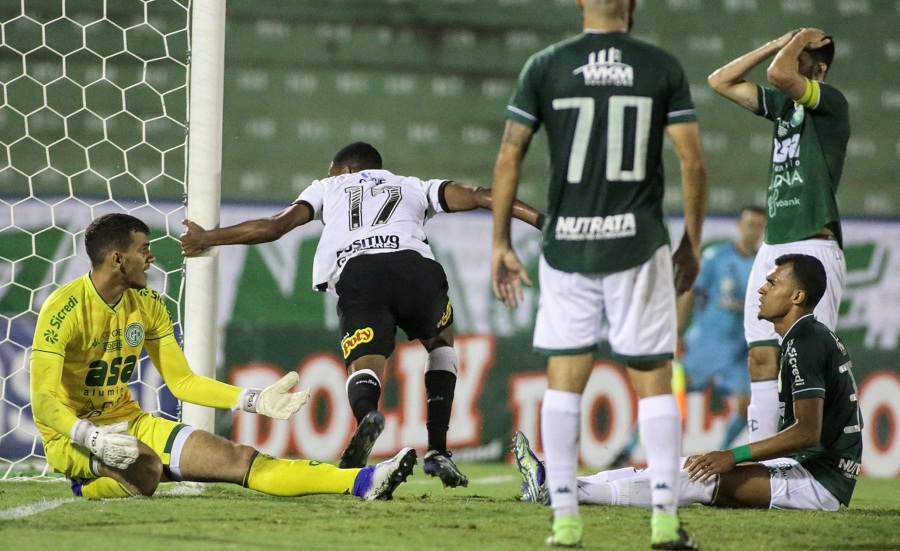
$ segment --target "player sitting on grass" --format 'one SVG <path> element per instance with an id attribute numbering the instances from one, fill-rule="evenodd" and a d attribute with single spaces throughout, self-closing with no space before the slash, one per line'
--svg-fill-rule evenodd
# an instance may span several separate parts
<path id="1" fill-rule="evenodd" d="M 822 263 L 814 257 L 800 254 L 780 255 L 760 291 L 758 318 L 771 321 L 782 338 L 779 395 L 783 408 L 780 431 L 772 437 L 732 449 L 685 458 L 679 482 L 679 505 L 698 503 L 724 507 L 745 508 L 800 509 L 834 511 L 849 504 L 861 467 L 862 443 L 861 431 L 862 425 L 850 358 L 841 340 L 811 314 L 825 291 L 826 273 Z M 649 478 L 644 471 L 628 467 L 578 478 L 578 498 L 580 502 L 613 505 L 651 506 Z M 523 500 L 547 503 L 543 465 L 529 448 L 528 441 L 520 431 L 514 438 L 514 452 L 523 481 Z"/>
<path id="2" fill-rule="evenodd" d="M 89 273 L 55 290 L 43 304 L 38 319 L 31 358 L 31 397 L 34 420 L 41 433 L 48 465 L 69 478 L 76 496 L 107 498 L 153 495 L 161 481 L 230 482 L 271 495 L 352 494 L 365 499 L 391 499 L 393 490 L 409 476 L 416 462 L 416 452 L 407 447 L 391 460 L 363 468 L 342 469 L 315 461 L 278 459 L 205 431 L 146 413 L 131 395 L 128 384 L 144 349 L 171 391 L 179 399 L 204 406 L 236 409 L 286 420 L 306 402 L 310 391 L 288 392 L 300 379 L 294 371 L 266 389 L 243 389 L 194 374 L 176 340 L 172 322 L 161 296 L 147 287 L 147 271 L 155 260 L 148 237 L 149 229 L 143 221 L 127 214 L 108 214 L 95 219 L 85 231 L 85 246 L 93 267 Z"/>

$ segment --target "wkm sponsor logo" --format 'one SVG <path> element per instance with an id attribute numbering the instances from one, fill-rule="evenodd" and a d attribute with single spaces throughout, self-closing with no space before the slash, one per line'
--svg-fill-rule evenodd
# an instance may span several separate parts
<path id="1" fill-rule="evenodd" d="M 616 48 L 610 48 L 589 54 L 588 63 L 574 70 L 573 75 L 582 74 L 586 86 L 618 86 L 629 87 L 633 86 L 634 76 L 633 68 L 627 64 L 621 63 L 622 51 Z"/>

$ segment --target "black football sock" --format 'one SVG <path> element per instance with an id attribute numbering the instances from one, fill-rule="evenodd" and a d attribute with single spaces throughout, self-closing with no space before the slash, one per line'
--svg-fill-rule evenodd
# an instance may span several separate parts
<path id="1" fill-rule="evenodd" d="M 379 380 L 371 371 L 365 370 L 354 373 L 349 377 L 347 385 L 347 390 L 349 402 L 354 415 L 358 424 L 369 412 L 377 410 L 379 401 L 381 394 L 381 386 Z"/>
<path id="2" fill-rule="evenodd" d="M 447 436 L 457 377 L 454 373 L 442 370 L 427 371 L 424 376 L 427 400 L 427 419 L 426 424 L 428 435 L 428 443 L 429 449 L 434 449 L 442 454 L 446 454 Z"/>

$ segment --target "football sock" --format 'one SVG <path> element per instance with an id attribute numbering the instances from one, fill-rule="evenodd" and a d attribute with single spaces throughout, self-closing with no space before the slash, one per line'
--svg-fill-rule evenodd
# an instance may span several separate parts
<path id="1" fill-rule="evenodd" d="M 358 424 L 369 412 L 377 410 L 379 401 L 381 394 L 381 386 L 379 378 L 374 371 L 368 369 L 364 369 L 354 373 L 348 377 L 346 385 L 349 403 Z"/>
<path id="2" fill-rule="evenodd" d="M 755 442 L 772 436 L 776 433 L 778 428 L 780 403 L 778 398 L 777 385 L 776 379 L 751 382 L 751 400 L 747 411 L 748 419 L 749 442 Z"/>
<path id="3" fill-rule="evenodd" d="M 747 426 L 747 419 L 742 415 L 736 412 L 732 412 L 727 421 L 726 430 L 722 441 L 718 449 L 728 449 L 731 447 L 731 443 L 736 439 Z"/>
<path id="4" fill-rule="evenodd" d="M 278 496 L 297 496 L 315 494 L 342 494 L 351 492 L 357 475 L 361 469 L 340 469 L 333 465 L 310 460 L 290 460 L 273 457 L 262 453 L 256 453 L 243 483 L 245 487 L 267 494 Z"/>
<path id="5" fill-rule="evenodd" d="M 645 446 L 648 466 L 647 473 L 652 484 L 651 495 L 653 509 L 677 515 L 678 493 L 677 482 L 681 449 L 681 418 L 675 397 L 671 394 L 663 394 L 640 399 L 638 403 L 638 417 L 641 440 L 650 444 Z"/>
<path id="6" fill-rule="evenodd" d="M 617 479 L 611 482 L 587 482 L 579 478 L 578 489 L 579 501 L 585 503 L 642 507 L 650 507 L 652 498 L 651 483 L 649 476 L 644 475 Z M 679 506 L 684 506 L 696 503 L 709 504 L 713 501 L 718 484 L 718 475 L 704 482 L 691 482 L 686 470 L 679 474 L 677 481 L 679 489 Z"/>
<path id="7" fill-rule="evenodd" d="M 578 393 L 549 389 L 545 391 L 541 413 L 541 435 L 546 459 L 545 464 L 547 486 L 551 499 L 551 505 L 556 517 L 567 515 L 578 515 L 577 475 L 580 431 L 581 402 L 582 396 Z"/>
<path id="8" fill-rule="evenodd" d="M 110 477 L 101 477 L 85 480 L 82 485 L 82 497 L 90 499 L 98 499 L 121 498 L 131 497 L 135 495 L 124 487 L 121 483 Z"/>
<path id="9" fill-rule="evenodd" d="M 428 434 L 428 448 L 436 450 L 442 454 L 446 454 L 447 443 L 446 443 L 457 376 L 449 371 L 438 370 L 440 371 L 426 371 L 424 376 L 427 400 L 427 417 L 426 426 Z"/>
<path id="10" fill-rule="evenodd" d="M 618 469 L 599 472 L 593 475 L 582 477 L 578 477 L 579 482 L 593 483 L 604 482 L 611 482 L 623 478 L 630 478 L 640 476 L 647 476 L 646 469 L 641 469 L 639 470 L 632 467 L 626 467 Z"/>

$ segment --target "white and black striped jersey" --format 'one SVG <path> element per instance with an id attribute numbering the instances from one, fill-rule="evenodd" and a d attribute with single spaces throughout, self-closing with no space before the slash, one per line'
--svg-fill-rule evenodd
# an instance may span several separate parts
<path id="1" fill-rule="evenodd" d="M 366 170 L 361 172 L 315 180 L 299 196 L 294 204 L 307 203 L 325 226 L 316 251 L 313 266 L 313 287 L 318 290 L 333 290 L 348 259 L 360 255 L 412 250 L 429 259 L 434 259 L 424 229 L 424 223 L 437 212 L 448 212 L 443 195 L 443 187 L 450 181 L 437 179 L 424 181 L 414 177 L 400 176 L 385 170 Z"/>

